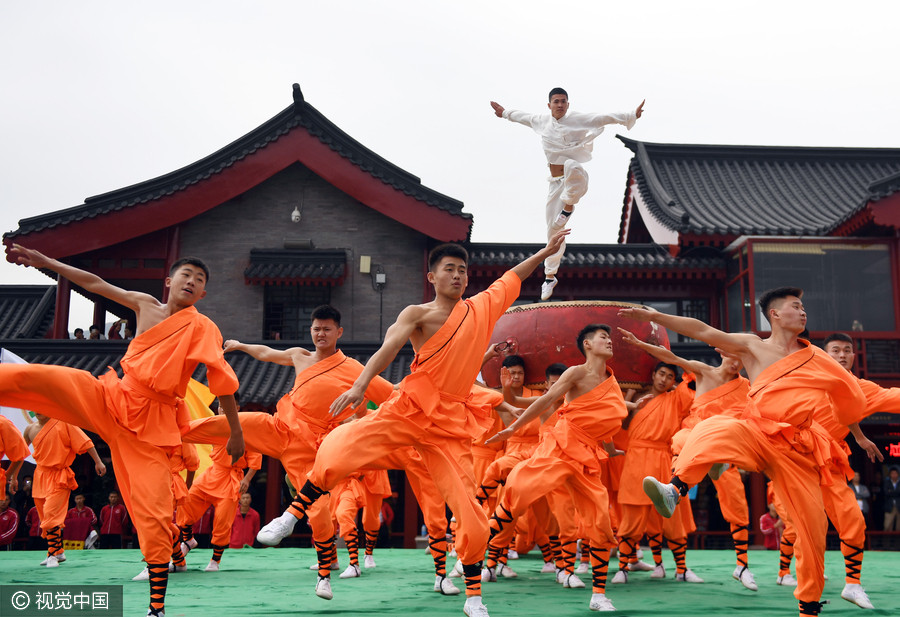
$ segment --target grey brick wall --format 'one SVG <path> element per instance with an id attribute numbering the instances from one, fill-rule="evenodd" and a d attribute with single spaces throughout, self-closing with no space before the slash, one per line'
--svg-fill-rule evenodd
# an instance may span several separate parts
<path id="1" fill-rule="evenodd" d="M 211 272 L 207 296 L 197 307 L 216 321 L 225 337 L 251 340 L 263 339 L 263 287 L 246 284 L 243 273 L 249 263 L 250 249 L 282 249 L 286 243 L 312 241 L 316 249 L 343 249 L 347 251 L 347 276 L 342 285 L 332 288 L 332 304 L 342 312 L 345 339 L 359 341 L 380 341 L 379 321 L 385 330 L 407 304 L 422 302 L 425 285 L 425 254 L 429 241 L 424 235 L 362 204 L 323 180 L 298 163 L 283 171 L 238 197 L 185 223 L 181 230 L 180 255 L 196 255 L 209 263 Z M 382 309 L 378 292 L 373 289 L 371 275 L 358 272 L 361 255 L 370 255 L 373 266 L 382 265 L 387 277 Z M 291 223 L 291 213 L 296 206 L 301 209 L 301 223 Z"/>

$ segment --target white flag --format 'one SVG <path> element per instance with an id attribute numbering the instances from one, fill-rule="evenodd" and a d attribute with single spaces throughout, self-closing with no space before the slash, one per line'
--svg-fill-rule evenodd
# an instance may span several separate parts
<path id="1" fill-rule="evenodd" d="M 20 432 L 24 432 L 25 428 L 31 423 L 36 422 L 36 419 L 32 411 L 15 408 L 0 406 L 0 413 L 13 422 Z M 17 364 L 25 364 L 26 361 L 6 349 L 0 348 L 0 363 Z M 25 460 L 31 463 L 35 462 L 30 454 Z"/>

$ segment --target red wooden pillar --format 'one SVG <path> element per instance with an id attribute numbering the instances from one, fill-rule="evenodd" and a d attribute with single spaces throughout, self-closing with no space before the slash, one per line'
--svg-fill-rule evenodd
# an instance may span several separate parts
<path id="1" fill-rule="evenodd" d="M 415 539 L 417 534 L 418 518 L 418 502 L 404 472 L 404 503 L 403 526 L 403 548 L 416 548 Z"/>
<path id="2" fill-rule="evenodd" d="M 281 492 L 281 481 L 283 469 L 279 460 L 272 457 L 268 457 L 268 463 L 266 467 L 266 494 L 263 524 L 282 514 L 280 494 Z"/>
<path id="3" fill-rule="evenodd" d="M 760 517 L 767 511 L 768 507 L 766 485 L 766 477 L 761 473 L 756 472 L 750 474 L 750 497 L 748 505 L 750 520 L 750 526 L 753 533 L 753 544 L 763 545 L 764 541 L 764 537 L 760 529 Z"/>
<path id="4" fill-rule="evenodd" d="M 92 323 L 91 325 L 97 325 L 100 329 L 101 336 L 106 336 L 105 321 L 106 315 L 105 304 L 102 300 L 94 301 Z"/>
<path id="5" fill-rule="evenodd" d="M 55 308 L 53 330 L 53 339 L 68 339 L 68 326 L 70 306 L 71 284 L 68 279 L 58 275 L 57 280 L 57 289 L 55 301 Z"/>

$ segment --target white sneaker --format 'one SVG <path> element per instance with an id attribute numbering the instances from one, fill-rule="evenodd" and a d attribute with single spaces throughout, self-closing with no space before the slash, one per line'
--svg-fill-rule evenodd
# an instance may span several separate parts
<path id="1" fill-rule="evenodd" d="M 718 480 L 725 471 L 730 467 L 730 463 L 717 463 L 713 464 L 708 473 L 711 480 Z"/>
<path id="2" fill-rule="evenodd" d="M 651 572 L 655 570 L 655 566 L 639 560 L 636 562 L 628 564 L 628 571 L 647 571 Z"/>
<path id="3" fill-rule="evenodd" d="M 469 617 L 490 617 L 486 607 L 482 602 L 481 596 L 471 596 L 466 599 L 464 606 L 464 613 Z"/>
<path id="4" fill-rule="evenodd" d="M 610 582 L 612 584 L 624 584 L 628 582 L 628 576 L 626 570 L 618 570 Z"/>
<path id="5" fill-rule="evenodd" d="M 544 562 L 543 566 L 540 573 L 556 573 L 556 567 L 555 562 L 549 561 L 551 562 Z"/>
<path id="6" fill-rule="evenodd" d="M 514 560 L 519 559 L 519 554 L 513 549 L 509 549 L 507 554 L 507 558 L 510 560 Z"/>
<path id="7" fill-rule="evenodd" d="M 289 512 L 285 512 L 280 516 L 272 520 L 259 531 L 257 535 L 257 541 L 266 546 L 276 546 L 285 538 L 291 535 L 298 520 L 294 515 Z"/>
<path id="8" fill-rule="evenodd" d="M 483 567 L 481 573 L 481 582 L 497 582 L 496 572 L 496 568 L 491 568 Z"/>
<path id="9" fill-rule="evenodd" d="M 377 567 L 375 562 L 374 557 L 375 556 L 367 554 L 368 555 L 364 555 L 364 568 L 368 569 Z"/>
<path id="10" fill-rule="evenodd" d="M 219 570 L 219 563 L 214 560 L 210 560 L 210 561 L 207 565 L 204 570 L 206 572 L 218 572 Z"/>
<path id="11" fill-rule="evenodd" d="M 660 482 L 655 478 L 651 476 L 647 476 L 643 480 L 642 486 L 645 493 L 651 500 L 656 510 L 665 518 L 671 518 L 680 499 L 680 495 L 678 490 L 673 484 L 664 484 Z"/>
<path id="12" fill-rule="evenodd" d="M 778 576 L 776 580 L 776 584 L 779 585 L 793 587 L 797 586 L 797 582 L 795 577 L 790 573 L 783 576 Z"/>
<path id="13" fill-rule="evenodd" d="M 676 573 L 676 581 L 686 582 L 693 583 L 704 583 L 705 581 L 694 573 L 689 568 L 683 573 Z"/>
<path id="14" fill-rule="evenodd" d="M 149 570 L 145 566 L 145 568 L 130 580 L 134 581 L 145 581 L 149 580 Z"/>
<path id="15" fill-rule="evenodd" d="M 589 609 L 595 611 L 615 611 L 616 609 L 610 600 L 602 593 L 593 593 L 589 605 Z"/>
<path id="16" fill-rule="evenodd" d="M 543 301 L 549 300 L 553 293 L 553 291 L 558 282 L 558 278 L 550 278 L 552 279 L 547 279 L 542 283 L 541 290 L 541 294 L 540 299 Z"/>
<path id="17" fill-rule="evenodd" d="M 442 594 L 443 595 L 456 595 L 460 594 L 460 591 L 449 578 L 440 576 L 435 577 L 434 591 Z"/>
<path id="18" fill-rule="evenodd" d="M 635 555 L 638 559 L 642 559 L 644 555 L 644 553 L 643 549 L 639 546 L 638 545 Z"/>
<path id="19" fill-rule="evenodd" d="M 464 578 L 464 570 L 462 565 L 461 560 L 458 559 L 448 575 L 448 577 L 453 578 Z"/>
<path id="20" fill-rule="evenodd" d="M 733 578 L 737 580 L 746 588 L 752 591 L 758 591 L 758 586 L 755 582 L 754 577 L 748 567 L 738 565 L 733 572 Z"/>
<path id="21" fill-rule="evenodd" d="M 186 557 L 191 550 L 197 547 L 198 543 L 195 538 L 191 537 L 187 542 L 181 542 L 181 549 L 184 556 Z"/>
<path id="22" fill-rule="evenodd" d="M 46 560 L 46 564 L 45 564 L 47 568 L 54 568 L 59 567 L 59 559 L 55 556 L 48 556 Z"/>
<path id="23" fill-rule="evenodd" d="M 153 614 L 152 609 L 147 608 L 149 609 L 148 610 L 146 617 L 165 617 L 165 612 L 163 611 L 158 612 Z"/>
<path id="24" fill-rule="evenodd" d="M 58 563 L 62 563 L 66 561 L 66 557 L 64 552 L 62 552 L 58 554 L 54 557 L 56 558 Z M 42 566 L 46 566 L 48 562 L 49 556 L 48 554 L 48 557 L 43 560 L 40 564 Z"/>
<path id="25" fill-rule="evenodd" d="M 330 579 L 327 577 L 319 577 L 315 589 L 315 594 L 322 599 L 329 600 L 333 599 L 333 594 L 330 583 Z"/>
<path id="26" fill-rule="evenodd" d="M 359 566 L 351 564 L 338 576 L 342 579 L 353 578 L 360 577 L 361 573 Z"/>
<path id="27" fill-rule="evenodd" d="M 665 579 L 666 576 L 665 569 L 663 564 L 659 564 L 653 568 L 653 570 L 649 577 L 652 579 Z"/>
<path id="28" fill-rule="evenodd" d="M 557 582 L 561 584 L 565 588 L 585 588 L 585 583 L 574 574 L 569 574 L 564 570 L 560 570 L 557 574 Z"/>
<path id="29" fill-rule="evenodd" d="M 459 557 L 458 556 L 455 547 L 455 545 L 453 549 L 452 547 L 448 553 L 448 557 L 453 558 Z"/>
<path id="30" fill-rule="evenodd" d="M 874 607 L 863 588 L 860 584 L 847 583 L 841 593 L 841 597 L 849 602 L 853 603 L 864 609 L 874 609 Z"/>
<path id="31" fill-rule="evenodd" d="M 499 564 L 496 570 L 496 573 L 504 578 L 514 578 L 518 577 L 518 574 L 510 568 L 507 564 Z"/>
<path id="32" fill-rule="evenodd" d="M 96 549 L 96 543 L 99 538 L 99 535 L 96 530 L 91 530 L 91 531 L 85 541 L 84 546 L 84 550 Z"/>
<path id="33" fill-rule="evenodd" d="M 339 564 L 337 560 L 333 562 L 332 562 L 329 567 L 328 569 L 334 571 L 335 571 L 339 569 Z M 318 562 L 310 566 L 309 567 L 310 570 L 318 570 L 319 568 Z"/>
<path id="34" fill-rule="evenodd" d="M 169 563 L 168 569 L 170 573 L 182 572 L 186 572 L 187 568 L 187 565 L 179 566 L 175 566 L 171 560 Z"/>
<path id="35" fill-rule="evenodd" d="M 576 569 L 574 570 L 575 574 L 584 574 L 592 572 L 592 567 L 590 563 L 586 562 L 580 562 Z"/>

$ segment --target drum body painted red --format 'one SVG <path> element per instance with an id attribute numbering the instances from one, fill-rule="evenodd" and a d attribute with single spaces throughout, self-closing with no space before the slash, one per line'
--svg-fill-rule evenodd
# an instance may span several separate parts
<path id="1" fill-rule="evenodd" d="M 491 340 L 495 343 L 509 340 L 513 343 L 500 358 L 494 358 L 483 366 L 482 375 L 489 387 L 499 387 L 499 372 L 502 358 L 511 353 L 523 356 L 526 364 L 526 384 L 543 384 L 545 380 L 544 371 L 548 365 L 557 362 L 570 366 L 583 363 L 584 359 L 576 344 L 577 335 L 584 326 L 594 323 L 607 324 L 612 330 L 614 355 L 609 363 L 622 387 L 642 388 L 649 385 L 651 373 L 657 362 L 654 358 L 624 341 L 616 327 L 621 327 L 634 333 L 639 339 L 670 348 L 668 335 L 665 329 L 654 324 L 626 319 L 618 317 L 619 308 L 640 306 L 631 303 L 606 301 L 575 301 L 571 302 L 548 302 L 511 307 L 497 322 Z"/>

